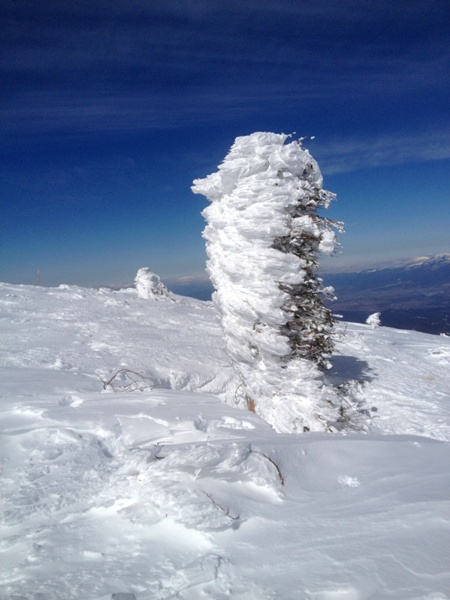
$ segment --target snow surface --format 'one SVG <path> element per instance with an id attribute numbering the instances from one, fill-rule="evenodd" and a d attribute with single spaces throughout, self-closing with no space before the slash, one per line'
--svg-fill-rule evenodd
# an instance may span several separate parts
<path id="1" fill-rule="evenodd" d="M 160 600 L 165 599 L 314 600 L 444 600 L 450 598 L 450 445 L 449 338 L 357 324 L 341 324 L 329 382 L 351 391 L 363 410 L 372 414 L 370 432 L 278 434 L 257 415 L 232 406 L 237 384 L 222 345 L 221 333 L 212 304 L 175 296 L 155 303 L 138 297 L 136 290 L 110 291 L 64 286 L 53 288 L 0 284 L 1 444 L 2 498 L 0 599 L 5 600 Z"/>

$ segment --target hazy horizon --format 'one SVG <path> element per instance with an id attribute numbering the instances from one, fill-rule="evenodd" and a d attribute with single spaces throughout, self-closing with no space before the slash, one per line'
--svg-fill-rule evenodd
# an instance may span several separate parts
<path id="1" fill-rule="evenodd" d="M 51 278 L 43 269 L 39 268 L 36 272 L 33 281 L 19 281 L 14 278 L 11 280 L 2 280 L 3 283 L 30 285 L 37 285 L 45 287 L 57 287 L 60 285 L 72 285 L 90 288 L 99 288 L 104 287 L 112 289 L 125 289 L 130 287 L 134 287 L 134 280 L 137 273 L 132 273 L 128 278 L 121 281 L 107 281 L 100 277 L 97 281 L 89 283 L 83 283 L 83 281 L 57 280 Z M 331 268 L 327 268 L 323 264 L 319 268 L 318 273 L 322 276 L 338 274 L 354 274 L 373 270 L 394 268 L 401 267 L 410 262 L 418 258 L 432 258 L 436 256 L 445 255 L 450 256 L 450 253 L 438 253 L 434 255 L 420 255 L 405 257 L 389 261 L 384 261 L 374 262 L 362 266 L 356 263 L 335 267 L 330 263 Z M 213 287 L 205 268 L 204 273 L 194 275 L 175 277 L 161 277 L 164 283 L 168 286 L 171 291 L 182 294 L 184 288 L 186 291 L 186 295 L 190 295 L 189 291 L 199 289 L 205 289 L 210 287 L 213 291 Z M 142 265 L 138 268 L 146 267 L 149 265 Z M 155 271 L 156 275 L 161 275 Z"/>

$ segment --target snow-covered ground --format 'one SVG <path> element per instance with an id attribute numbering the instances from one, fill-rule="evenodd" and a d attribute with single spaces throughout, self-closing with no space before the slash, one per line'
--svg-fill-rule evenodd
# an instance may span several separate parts
<path id="1" fill-rule="evenodd" d="M 53 288 L 0 284 L 1 354 L 1 494 L 3 498 L 0 551 L 2 600 L 151 600 L 171 599 L 302 600 L 442 600 L 450 598 L 450 397 L 449 382 L 450 338 L 364 325 L 340 324 L 337 350 L 328 379 L 347 388 L 371 416 L 369 433 L 279 434 L 256 415 L 231 406 L 237 385 L 222 346 L 222 337 L 212 305 L 187 298 L 148 300 L 138 298 L 135 290 L 111 291 L 64 286 Z"/>

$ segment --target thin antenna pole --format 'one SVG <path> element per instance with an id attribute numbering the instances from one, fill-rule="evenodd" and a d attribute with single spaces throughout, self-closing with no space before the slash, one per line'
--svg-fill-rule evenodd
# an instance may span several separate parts
<path id="1" fill-rule="evenodd" d="M 39 286 L 40 286 L 40 267 L 38 267 L 37 270 L 37 276 L 36 285 Z"/>

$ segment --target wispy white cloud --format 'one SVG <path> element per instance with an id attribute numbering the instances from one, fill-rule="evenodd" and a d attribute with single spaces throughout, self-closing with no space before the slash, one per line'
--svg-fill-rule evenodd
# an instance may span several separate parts
<path id="1" fill-rule="evenodd" d="M 422 0 L 399 3 L 382 0 L 370 6 L 357 0 L 294 2 L 290 0 L 185 0 L 104 0 L 72 2 L 2 0 L 6 22 L 2 66 L 5 77 L 2 130 L 18 138 L 26 133 L 83 135 L 93 133 L 132 133 L 234 122 L 240 125 L 246 117 L 265 124 L 267 115 L 287 115 L 294 128 L 319 123 L 324 113 L 331 127 L 338 129 L 339 112 L 354 110 L 375 112 L 396 102 L 399 117 L 415 93 L 428 98 L 443 94 L 448 66 L 440 21 L 445 3 L 440 0 L 429 0 L 425 14 Z M 321 149 L 328 172 L 333 173 L 410 160 L 414 157 L 429 160 L 448 156 L 442 133 L 416 141 L 417 136 L 380 137 L 370 141 L 359 139 L 331 142 Z M 361 119 L 370 124 L 369 114 Z M 416 101 L 415 111 L 420 111 L 420 103 Z M 301 133 L 318 133 L 312 129 Z"/>
<path id="2" fill-rule="evenodd" d="M 215 90 L 198 90 L 173 95 L 156 91 L 146 93 L 126 94 L 115 93 L 92 94 L 88 97 L 78 96 L 62 92 L 23 93 L 17 101 L 3 110 L 2 128 L 4 132 L 39 133 L 75 133 L 80 136 L 91 133 L 126 132 L 137 133 L 152 130 L 162 130 L 223 121 L 229 119 L 229 110 L 233 110 L 233 115 L 246 114 L 256 109 L 261 98 L 256 95 L 242 96 L 237 91 L 226 96 Z"/>
<path id="3" fill-rule="evenodd" d="M 329 175 L 379 167 L 403 164 L 446 159 L 450 158 L 450 128 L 445 128 L 435 131 L 421 132 L 406 134 L 393 132 L 389 135 L 361 138 L 346 138 L 330 141 L 320 145 L 320 140 L 315 143 L 314 154 L 319 160 L 325 174 Z"/>

